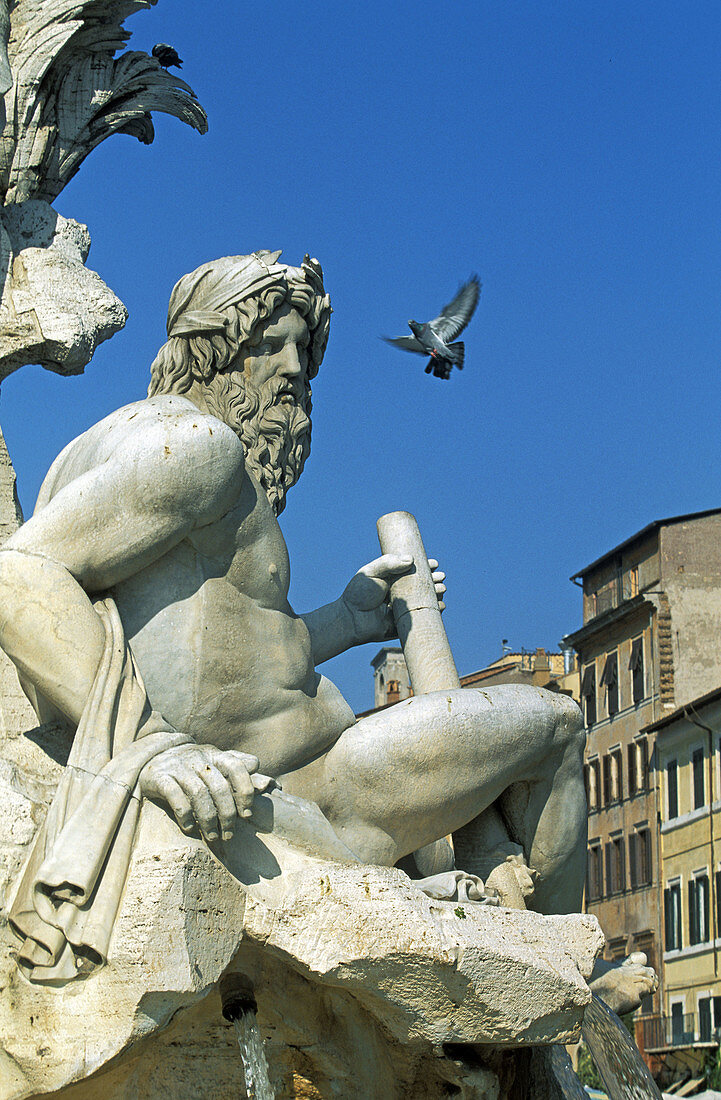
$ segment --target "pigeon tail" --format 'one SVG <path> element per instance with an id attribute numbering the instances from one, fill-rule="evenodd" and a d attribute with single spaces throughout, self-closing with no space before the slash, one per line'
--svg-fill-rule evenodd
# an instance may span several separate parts
<path id="1" fill-rule="evenodd" d="M 460 370 L 462 370 L 464 366 L 465 346 L 463 340 L 449 345 L 448 346 L 448 350 L 454 353 L 454 354 L 450 361 Z"/>

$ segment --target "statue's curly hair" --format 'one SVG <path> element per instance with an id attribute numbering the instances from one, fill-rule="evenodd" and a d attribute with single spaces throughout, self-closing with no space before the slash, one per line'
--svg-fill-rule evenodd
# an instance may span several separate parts
<path id="1" fill-rule="evenodd" d="M 221 332 L 170 337 L 160 349 L 152 365 L 148 396 L 170 393 L 181 394 L 187 392 L 195 381 L 207 384 L 230 367 L 244 344 L 252 345 L 258 330 L 278 308 L 286 301 L 306 319 L 310 336 L 308 350 L 309 378 L 316 375 L 324 354 L 328 336 L 331 310 L 327 299 L 302 280 L 290 280 L 285 284 L 268 287 L 257 295 L 239 302 L 223 311 L 229 322 Z"/>

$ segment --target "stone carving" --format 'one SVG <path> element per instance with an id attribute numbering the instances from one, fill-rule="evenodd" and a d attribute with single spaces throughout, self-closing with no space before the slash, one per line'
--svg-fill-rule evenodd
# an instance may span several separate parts
<path id="1" fill-rule="evenodd" d="M 127 318 L 126 308 L 97 274 L 84 266 L 91 245 L 87 227 L 59 215 L 43 200 L 31 200 L 0 209 L 0 335 L 0 380 L 27 363 L 40 363 L 48 369 L 67 375 L 81 373 L 99 344 L 121 329 Z"/>
<path id="2" fill-rule="evenodd" d="M 99 142 L 114 133 L 130 134 L 148 145 L 154 137 L 151 111 L 171 113 L 203 134 L 207 128 L 206 116 L 190 87 L 144 52 L 129 51 L 115 57 L 129 37 L 120 24 L 130 13 L 148 6 L 148 0 L 85 0 L 16 0 L 10 5 L 0 0 L 0 251 L 0 379 L 25 364 L 37 363 L 65 375 L 83 371 L 98 344 L 123 327 L 127 314 L 124 306 L 95 273 L 84 268 L 91 242 L 86 227 L 58 216 L 49 206 Z"/>
<path id="3" fill-rule="evenodd" d="M 0 936 L 0 982 L 13 991 L 0 1034 L 17 1076 L 19 1098 L 89 1075 L 209 991 L 232 963 L 264 985 L 252 952 L 349 993 L 400 1046 L 422 1040 L 421 1061 L 442 1043 L 564 1042 L 572 1035 L 591 996 L 586 984 L 601 941 L 594 920 L 578 917 L 585 865 L 585 800 L 581 764 L 584 738 L 579 710 L 563 696 L 511 684 L 481 692 L 457 688 L 451 655 L 424 671 L 445 578 L 417 547 L 396 550 L 390 516 L 380 525 L 384 554 L 357 571 L 337 601 L 300 616 L 288 605 L 289 559 L 277 519 L 310 451 L 311 380 L 323 360 L 331 314 L 320 265 L 308 257 L 296 268 L 268 251 L 216 260 L 181 278 L 170 298 L 166 341 L 152 365 L 149 397 L 117 411 L 68 445 L 43 482 L 34 514 L 0 549 L 0 639 L 42 724 L 34 737 L 67 766 L 54 772 L 50 792 L 12 768 L 2 776 L 22 824 L 6 866 L 18 870 L 6 908 L 16 940 Z M 398 621 L 421 694 L 359 721 L 317 665 L 351 646 L 392 637 Z M 179 905 L 179 948 L 169 952 L 165 932 L 132 904 L 175 881 L 197 900 Z M 68 1061 L 70 1019 L 97 999 L 116 1005 L 113 1026 L 83 1031 L 83 1055 Z M 38 1068 L 18 1020 L 50 1014 L 57 1022 L 45 1037 L 47 1056 Z M 470 1070 L 464 1057 L 437 1070 L 448 1082 L 496 1073 L 484 1060 Z M 438 980 L 459 1009 L 439 1008 L 429 992 Z M 437 858 L 439 875 L 425 882 L 424 853 Z M 153 937 L 161 937 L 167 968 L 153 961 Z M 215 899 L 215 928 L 208 924 L 201 899 Z M 424 626 L 414 640 L 407 619 L 418 613 Z M 497 902 L 537 911 L 513 917 Z M 422 987 L 408 999 L 410 971 Z M 422 598 L 409 582 L 416 576 L 426 584 Z M 77 980 L 92 975 L 79 999 Z"/>
<path id="4" fill-rule="evenodd" d="M 163 809 L 145 801 L 108 963 L 81 986 L 72 982 L 52 991 L 18 978 L 10 939 L 0 933 L 0 980 L 9 994 L 0 1000 L 0 1044 L 17 1079 L 15 1098 L 56 1090 L 87 1076 L 88 1096 L 122 1097 L 163 1095 L 163 1063 L 166 1087 L 183 1100 L 199 1095 L 198 1080 L 214 1083 L 207 1095 L 241 1094 L 242 1068 L 237 1050 L 228 1050 L 216 984 L 223 973 L 242 974 L 252 983 L 277 1096 L 396 1096 L 405 1082 L 409 1095 L 447 1095 L 439 1080 L 453 1080 L 464 1068 L 443 1056 L 443 1044 L 485 1043 L 489 1054 L 494 1045 L 570 1040 L 590 997 L 584 982 L 603 939 L 593 916 L 546 917 L 465 903 L 460 917 L 457 903 L 427 898 L 398 870 L 321 858 L 302 851 L 295 828 L 292 843 L 269 817 L 270 795 L 258 795 L 254 819 L 240 820 L 233 841 L 209 846 L 199 838 L 183 836 Z M 167 1071 L 180 1048 L 185 1053 L 185 1068 Z M 188 1078 L 193 1057 L 202 1058 L 202 1076 Z M 282 877 L 270 871 L 270 855 L 283 869 Z M 166 1039 L 153 1032 L 170 1024 Z M 37 1057 L 41 1021 L 43 1058 Z M 480 1074 L 496 1079 L 487 1066 Z M 297 1078 L 309 1081 L 304 1092 Z"/>
<path id="5" fill-rule="evenodd" d="M 119 411 L 65 449 L 43 484 L 34 516 L 4 545 L 0 569 L 0 598 L 6 614 L 0 641 L 21 672 L 41 719 L 61 715 L 79 729 L 67 771 L 77 775 L 49 839 L 41 837 L 12 916 L 27 941 L 22 958 L 33 975 L 54 981 L 105 955 L 99 939 L 85 937 L 68 908 L 91 905 L 108 847 L 124 849 L 118 865 L 127 866 L 129 846 L 119 826 L 133 792 L 163 800 L 186 831 L 197 827 L 210 842 L 231 834 L 238 814 L 250 816 L 255 790 L 280 780 L 284 790 L 320 807 L 343 846 L 363 862 L 389 866 L 500 805 L 475 839 L 491 852 L 511 842 L 520 845 L 536 875 L 533 904 L 541 912 L 573 912 L 579 909 L 585 864 L 585 796 L 580 770 L 584 733 L 578 707 L 562 696 L 507 687 L 484 693 L 456 689 L 419 696 L 358 723 L 340 694 L 315 668 L 334 653 L 394 632 L 387 600 L 390 581 L 414 567 L 410 558 L 387 553 L 358 572 L 336 602 L 299 618 L 287 604 L 288 555 L 275 517 L 303 467 L 310 441 L 310 384 L 325 350 L 330 312 L 319 265 L 307 258 L 299 269 L 280 264 L 278 252 L 217 260 L 182 278 L 171 295 L 167 341 L 153 364 L 149 399 Z M 128 727 L 114 732 L 96 712 L 127 715 Z M 113 652 L 120 664 L 112 675 L 105 670 Z M 81 868 L 94 837 L 98 847 Z M 121 696 L 129 682 L 132 705 Z"/>
<path id="6" fill-rule="evenodd" d="M 15 79 L 5 93 L 6 122 L 0 152 L 0 195 L 5 203 L 18 203 L 32 198 L 53 201 L 95 147 L 112 133 L 126 133 L 149 145 L 154 137 L 151 110 L 171 113 L 203 133 L 207 128 L 206 116 L 188 85 L 161 67 L 158 61 L 144 52 L 132 51 L 113 56 L 126 45 L 128 35 L 120 25 L 129 14 L 149 6 L 148 0 L 84 0 L 16 0 L 10 7 L 9 64 Z"/>

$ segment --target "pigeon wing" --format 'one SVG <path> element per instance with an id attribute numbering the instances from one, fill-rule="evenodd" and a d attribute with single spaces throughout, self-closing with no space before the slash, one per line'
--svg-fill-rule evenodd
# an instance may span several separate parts
<path id="1" fill-rule="evenodd" d="M 452 301 L 446 305 L 439 316 L 430 322 L 431 327 L 443 342 L 447 344 L 455 339 L 468 324 L 475 310 L 480 292 L 480 283 L 477 276 L 473 275 L 460 289 Z"/>
<path id="2" fill-rule="evenodd" d="M 391 338 L 383 336 L 382 338 L 385 342 L 407 351 L 425 355 L 429 353 L 427 351 L 414 336 L 405 336 L 397 338 Z"/>

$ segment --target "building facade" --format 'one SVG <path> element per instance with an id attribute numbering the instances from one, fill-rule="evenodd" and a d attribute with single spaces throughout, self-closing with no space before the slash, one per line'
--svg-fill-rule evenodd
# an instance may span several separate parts
<path id="1" fill-rule="evenodd" d="M 586 907 L 597 916 L 607 937 L 606 957 L 619 959 L 634 950 L 644 951 L 661 976 L 661 990 L 644 1004 L 644 1013 L 659 1013 L 665 992 L 663 982 L 663 894 L 658 881 L 662 843 L 657 821 L 656 721 L 721 681 L 721 509 L 657 520 L 573 576 L 583 591 L 583 626 L 563 640 L 579 654 L 581 703 L 588 731 L 585 770 L 589 810 L 589 826 Z"/>
<path id="2" fill-rule="evenodd" d="M 460 677 L 461 687 L 474 687 L 506 683 L 524 683 L 561 692 L 579 700 L 579 682 L 578 669 L 575 653 L 570 648 L 563 652 L 551 652 L 539 647 L 534 650 L 515 652 L 507 651 L 497 660 L 477 671 Z M 408 697 L 413 694 L 403 653 L 401 647 L 383 647 L 371 662 L 374 672 L 374 709 L 392 704 Z"/>
<path id="3" fill-rule="evenodd" d="M 692 1071 L 701 1072 L 706 1050 L 717 1046 L 721 1030 L 721 708 L 721 687 L 680 707 L 648 727 L 646 732 L 655 738 L 661 860 L 659 877 L 663 900 L 663 949 L 664 991 L 659 1013 L 643 1022 L 645 1051 L 668 1059 L 679 1058 Z"/>

